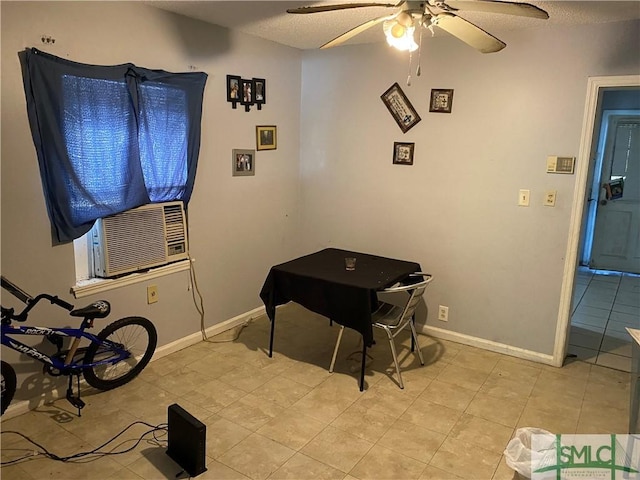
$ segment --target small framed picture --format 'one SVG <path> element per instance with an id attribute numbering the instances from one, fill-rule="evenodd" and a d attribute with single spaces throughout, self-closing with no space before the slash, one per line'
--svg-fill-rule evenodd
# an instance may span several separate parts
<path id="1" fill-rule="evenodd" d="M 259 78 L 253 78 L 254 92 L 254 104 L 261 105 L 266 103 L 266 80 Z"/>
<path id="2" fill-rule="evenodd" d="M 415 143 L 394 142 L 393 160 L 393 164 L 406 165 L 413 165 L 414 151 Z"/>
<path id="3" fill-rule="evenodd" d="M 254 104 L 253 94 L 254 96 L 254 89 L 253 80 L 249 79 L 241 79 L 241 89 L 240 96 L 241 94 L 240 100 L 241 104 L 246 106 Z"/>
<path id="4" fill-rule="evenodd" d="M 256 126 L 256 146 L 257 150 L 275 150 L 277 147 L 277 126 Z"/>
<path id="5" fill-rule="evenodd" d="M 431 92 L 430 107 L 429 112 L 445 113 L 451 113 L 452 109 L 452 102 L 454 90 L 452 89 L 432 89 Z"/>
<path id="6" fill-rule="evenodd" d="M 233 149 L 232 154 L 232 168 L 233 176 L 251 176 L 255 175 L 255 150 Z"/>
<path id="7" fill-rule="evenodd" d="M 421 119 L 417 112 L 412 105 L 402 90 L 397 82 L 381 95 L 381 99 L 397 123 L 401 130 L 405 133 L 411 128 L 418 123 Z"/>
<path id="8" fill-rule="evenodd" d="M 241 88 L 240 84 L 241 80 L 240 76 L 227 75 L 227 102 L 238 102 L 241 100 L 240 95 L 240 88 Z"/>

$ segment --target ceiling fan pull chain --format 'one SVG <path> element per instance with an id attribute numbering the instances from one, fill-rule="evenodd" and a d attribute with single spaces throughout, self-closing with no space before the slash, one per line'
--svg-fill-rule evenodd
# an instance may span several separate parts
<path id="1" fill-rule="evenodd" d="M 411 86 L 411 73 L 412 57 L 412 53 L 410 50 L 409 55 L 408 76 L 407 79 L 407 86 Z"/>
<path id="2" fill-rule="evenodd" d="M 418 59 L 416 71 L 416 76 L 420 77 L 421 73 L 421 55 L 422 43 L 423 33 L 422 22 L 421 20 L 420 25 L 419 41 L 418 54 Z"/>

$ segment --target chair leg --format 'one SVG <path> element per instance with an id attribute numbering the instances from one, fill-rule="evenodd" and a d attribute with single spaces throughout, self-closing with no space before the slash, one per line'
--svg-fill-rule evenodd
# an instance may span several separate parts
<path id="1" fill-rule="evenodd" d="M 337 356 L 338 351 L 341 340 L 344 330 L 345 326 L 341 326 L 339 332 L 332 359 L 331 364 L 329 370 L 330 373 L 333 373 L 335 363 Z"/>
<path id="2" fill-rule="evenodd" d="M 413 335 L 411 338 L 411 352 L 414 352 L 415 348 L 415 339 Z M 415 324 L 415 313 L 411 318 L 411 322 L 414 326 Z"/>
<path id="3" fill-rule="evenodd" d="M 415 345 L 421 365 L 424 365 L 424 361 L 420 346 L 418 340 L 417 332 L 416 331 L 413 322 L 409 322 L 411 330 L 412 335 L 412 339 L 415 343 Z"/>
<path id="4" fill-rule="evenodd" d="M 404 387 L 398 360 L 393 336 L 390 331 L 385 328 L 386 333 L 387 333 L 392 354 L 396 370 L 397 371 L 399 384 L 401 389 L 404 389 Z"/>

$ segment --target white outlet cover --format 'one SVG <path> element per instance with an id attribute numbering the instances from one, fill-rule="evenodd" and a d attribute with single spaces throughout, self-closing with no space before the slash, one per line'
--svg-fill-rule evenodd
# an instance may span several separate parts
<path id="1" fill-rule="evenodd" d="M 546 206 L 555 206 L 557 192 L 554 190 L 550 190 L 545 192 L 545 195 L 543 204 Z"/>

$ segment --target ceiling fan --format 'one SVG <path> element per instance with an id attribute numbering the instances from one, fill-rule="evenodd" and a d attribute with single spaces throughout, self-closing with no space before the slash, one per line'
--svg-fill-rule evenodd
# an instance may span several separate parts
<path id="1" fill-rule="evenodd" d="M 320 48 L 329 48 L 339 45 L 381 22 L 389 44 L 399 49 L 412 51 L 418 48 L 413 36 L 416 27 L 426 27 L 433 33 L 433 27 L 438 27 L 483 53 L 497 52 L 505 47 L 505 43 L 479 27 L 459 16 L 458 12 L 469 11 L 504 14 L 542 19 L 549 19 L 547 12 L 531 4 L 504 1 L 484 0 L 438 0 L 416 1 L 403 0 L 396 4 L 384 3 L 355 3 L 320 5 L 288 9 L 287 12 L 293 14 L 307 14 L 368 7 L 395 8 L 396 12 L 372 19 L 342 34 L 321 46 Z"/>

